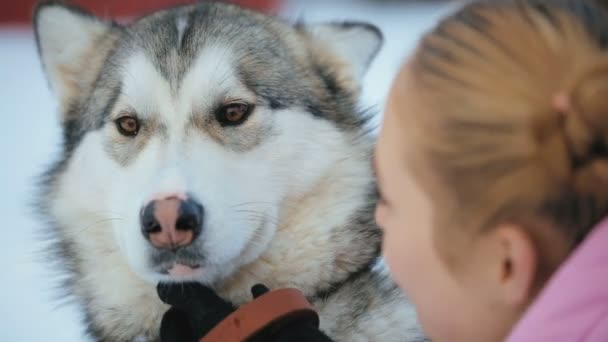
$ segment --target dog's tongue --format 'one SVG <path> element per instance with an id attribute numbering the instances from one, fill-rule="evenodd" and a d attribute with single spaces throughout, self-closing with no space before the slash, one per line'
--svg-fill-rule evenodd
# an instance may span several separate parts
<path id="1" fill-rule="evenodd" d="M 180 264 L 175 264 L 173 267 L 168 270 L 168 273 L 173 276 L 187 276 L 192 274 L 195 270 L 195 268 L 186 265 Z"/>

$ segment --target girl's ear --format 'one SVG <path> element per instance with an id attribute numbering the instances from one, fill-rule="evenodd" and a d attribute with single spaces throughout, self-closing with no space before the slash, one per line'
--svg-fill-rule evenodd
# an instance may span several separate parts
<path id="1" fill-rule="evenodd" d="M 536 246 L 531 236 L 520 226 L 513 224 L 505 224 L 500 226 L 492 233 L 498 249 L 497 253 L 498 269 L 495 280 L 498 290 L 497 295 L 500 296 L 500 301 L 509 306 L 520 306 L 526 304 L 530 299 L 533 294 L 538 266 L 538 254 Z"/>

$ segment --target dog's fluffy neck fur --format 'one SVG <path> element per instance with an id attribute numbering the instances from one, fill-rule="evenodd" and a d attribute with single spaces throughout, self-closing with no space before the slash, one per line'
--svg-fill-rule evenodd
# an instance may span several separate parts
<path id="1" fill-rule="evenodd" d="M 373 193 L 373 185 L 368 161 L 370 154 L 364 147 L 357 147 L 346 153 L 352 153 L 353 157 L 337 161 L 333 166 L 310 191 L 285 200 L 281 213 L 278 231 L 266 252 L 256 261 L 244 267 L 232 277 L 223 283 L 219 291 L 236 302 L 242 302 L 250 299 L 249 288 L 257 282 L 264 282 L 271 288 L 291 286 L 298 288 L 310 297 L 314 297 L 317 293 L 332 290 L 328 287 L 320 288 L 318 284 L 335 284 L 342 281 L 378 256 L 380 241 L 380 233 L 370 235 L 370 227 L 357 233 L 341 234 L 346 230 L 350 230 L 361 221 L 371 222 L 373 213 L 370 207 L 370 199 Z M 366 248 L 356 250 L 351 247 L 354 240 L 368 239 Z M 352 201 L 356 197 L 361 201 Z"/>

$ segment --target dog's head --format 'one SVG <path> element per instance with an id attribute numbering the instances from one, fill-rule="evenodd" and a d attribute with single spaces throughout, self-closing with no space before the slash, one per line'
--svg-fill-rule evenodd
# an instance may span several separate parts
<path id="1" fill-rule="evenodd" d="M 196 279 L 207 283 L 218 279 L 260 256 L 275 235 L 285 199 L 305 193 L 342 157 L 350 137 L 358 133 L 365 120 L 357 114 L 356 105 L 361 78 L 381 45 L 381 35 L 375 27 L 361 23 L 333 23 L 312 25 L 292 24 L 228 4 L 208 3 L 165 10 L 141 18 L 126 26 L 105 22 L 78 9 L 55 3 L 40 4 L 34 18 L 39 51 L 51 88 L 59 100 L 64 133 L 64 157 L 50 174 L 46 208 L 67 238 L 94 249 L 118 249 L 138 275 L 151 281 Z M 96 244 L 97 239 L 109 239 L 111 246 Z"/>

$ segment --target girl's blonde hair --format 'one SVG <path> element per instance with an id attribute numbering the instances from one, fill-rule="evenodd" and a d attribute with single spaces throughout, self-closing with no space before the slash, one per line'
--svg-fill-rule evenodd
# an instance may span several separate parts
<path id="1" fill-rule="evenodd" d="M 414 135 L 420 158 L 414 165 L 424 165 L 436 179 L 421 182 L 432 188 L 433 200 L 441 203 L 437 226 L 458 224 L 479 232 L 508 222 L 522 224 L 534 237 L 541 226 L 556 228 L 574 245 L 586 235 L 595 224 L 608 214 L 608 54 L 601 49 L 608 44 L 608 16 L 590 0 L 568 1 L 513 1 L 475 2 L 441 22 L 436 29 L 425 36 L 410 64 L 409 76 L 416 95 L 426 108 L 425 113 L 414 118 L 418 133 Z M 442 231 L 436 237 L 443 250 L 453 243 L 450 233 Z M 403 125 L 412 125 L 410 117 Z M 422 179 L 429 176 L 418 172 Z"/>

